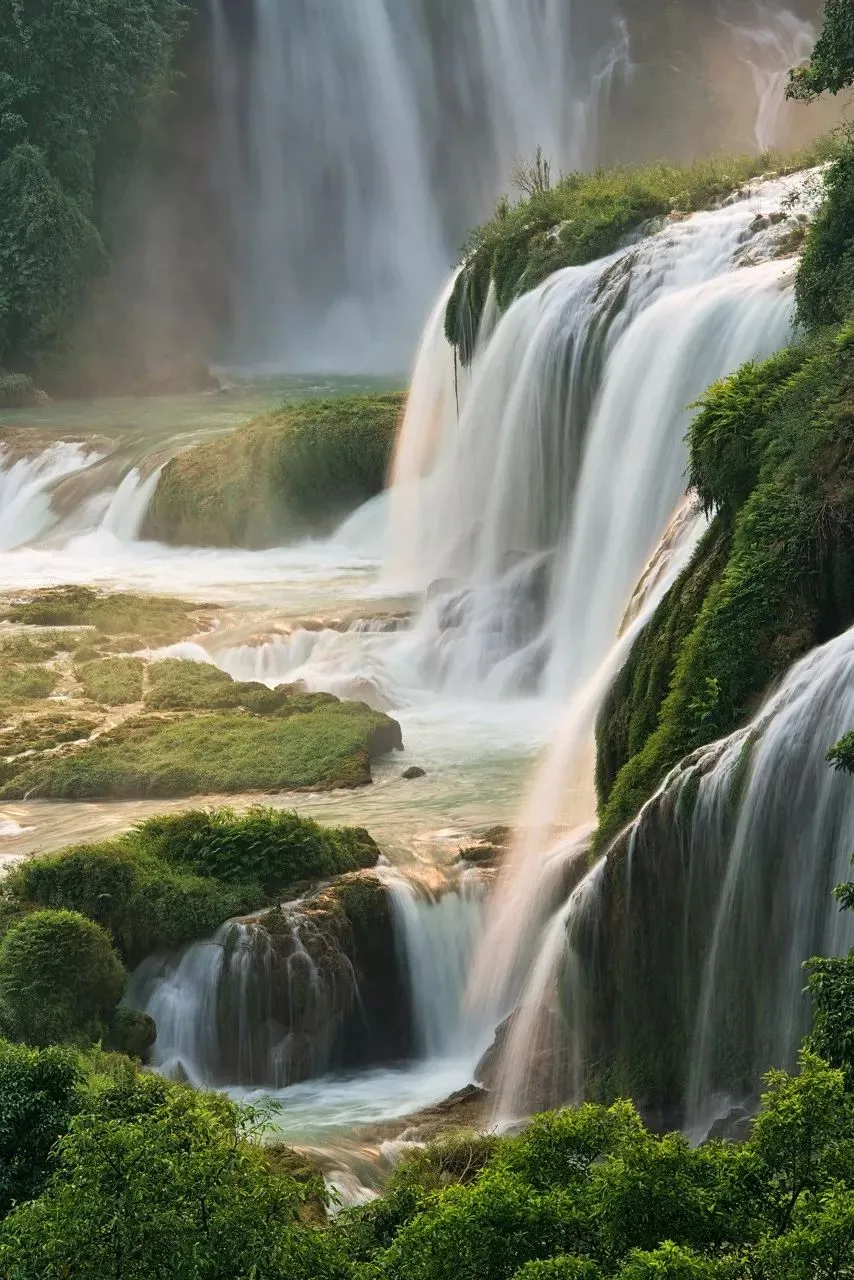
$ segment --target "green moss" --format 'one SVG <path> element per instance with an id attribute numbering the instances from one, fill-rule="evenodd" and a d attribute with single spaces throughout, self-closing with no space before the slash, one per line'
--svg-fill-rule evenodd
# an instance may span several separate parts
<path id="1" fill-rule="evenodd" d="M 112 637 L 130 635 L 152 645 L 166 645 L 188 637 L 203 628 L 215 606 L 197 604 L 173 598 L 133 593 L 104 593 L 83 586 L 66 586 L 35 591 L 0 610 L 0 618 L 26 625 L 54 627 L 69 626 L 91 626 L 100 635 Z"/>
<path id="2" fill-rule="evenodd" d="M 34 633 L 23 631 L 12 631 L 0 634 L 0 662 L 29 663 L 40 663 L 50 660 L 60 653 L 71 652 L 81 643 L 79 633 L 60 631 L 41 631 Z"/>
<path id="3" fill-rule="evenodd" d="M 677 212 L 686 214 L 708 208 L 755 177 L 785 166 L 789 169 L 808 167 L 838 153 L 839 142 L 824 138 L 802 154 L 786 157 L 773 153 L 736 157 L 718 157 L 680 166 L 661 162 L 641 167 L 629 166 L 583 174 L 571 173 L 553 185 L 538 183 L 533 193 L 513 204 L 503 199 L 492 219 L 471 233 L 463 252 L 465 266 L 457 281 L 446 315 L 446 333 L 466 364 L 470 358 L 490 284 L 494 281 L 498 305 L 505 310 L 514 298 L 531 289 L 561 268 L 584 264 L 612 253 L 652 220 Z"/>
<path id="4" fill-rule="evenodd" d="M 9 928 L 0 944 L 0 1008 L 6 1028 L 16 1037 L 38 1045 L 73 1042 L 90 1043 L 101 1038 L 105 1025 L 112 1020 L 125 984 L 125 972 L 104 929 L 77 913 L 65 910 L 41 910 L 28 914 Z"/>
<path id="5" fill-rule="evenodd" d="M 168 659 L 151 665 L 149 669 L 149 689 L 145 696 L 145 706 L 151 710 L 221 710 L 242 708 L 257 714 L 268 714 L 281 709 L 288 701 L 291 692 L 287 687 L 273 690 L 258 682 L 238 682 L 215 665 L 179 659 Z"/>
<path id="6" fill-rule="evenodd" d="M 404 404 L 404 394 L 388 393 L 313 400 L 284 407 L 217 441 L 195 447 L 171 460 L 163 470 L 146 522 L 144 535 L 175 544 L 214 546 L 269 546 L 300 533 L 329 530 L 342 516 L 382 490 L 388 473 L 396 432 Z"/>
<path id="7" fill-rule="evenodd" d="M 92 718 L 68 713 L 57 712 L 31 716 L 12 727 L 0 731 L 0 757 L 17 755 L 27 751 L 43 751 L 63 744 L 88 738 L 100 722 Z"/>
<path id="8" fill-rule="evenodd" d="M 759 369 L 750 365 L 706 394 L 691 430 L 691 475 L 709 505 L 719 509 L 718 524 L 727 530 L 725 563 L 708 559 L 708 546 L 676 587 L 637 646 L 630 665 L 642 671 L 646 652 L 655 645 L 663 619 L 679 617 L 686 592 L 691 592 L 687 612 L 670 638 L 668 692 L 661 701 L 662 679 L 656 682 L 655 698 L 645 704 L 642 689 L 621 676 L 621 697 L 612 698 L 600 742 L 601 841 L 607 840 L 646 800 L 672 765 L 695 748 L 729 732 L 750 717 L 770 684 L 809 648 L 839 632 L 854 618 L 854 475 L 850 463 L 854 423 L 854 329 L 845 326 L 839 333 L 820 333 Z M 620 726 L 635 725 L 630 738 Z M 612 787 L 607 785 L 623 761 Z"/>
<path id="9" fill-rule="evenodd" d="M 239 712 L 202 714 L 184 718 L 145 716 L 132 719 L 72 753 L 22 765 L 0 791 L 4 798 L 101 799 L 291 790 L 359 786 L 371 782 L 370 758 L 401 744 L 397 722 L 363 704 L 332 701 L 307 712 L 261 717 Z"/>
<path id="10" fill-rule="evenodd" d="M 94 702 L 109 706 L 121 706 L 141 701 L 143 692 L 143 680 L 145 665 L 141 659 L 116 657 L 88 662 L 76 667 L 75 674 L 83 689 L 85 696 Z"/>

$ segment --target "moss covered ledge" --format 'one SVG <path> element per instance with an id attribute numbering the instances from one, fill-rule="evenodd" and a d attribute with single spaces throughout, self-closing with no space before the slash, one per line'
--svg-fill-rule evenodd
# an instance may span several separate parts
<path id="1" fill-rule="evenodd" d="M 218 440 L 195 447 L 173 458 L 163 470 L 143 528 L 143 536 L 176 545 L 270 547 L 289 537 L 328 531 L 344 516 L 383 489 L 388 473 L 397 429 L 404 407 L 405 393 L 382 393 L 318 399 L 287 405 Z"/>

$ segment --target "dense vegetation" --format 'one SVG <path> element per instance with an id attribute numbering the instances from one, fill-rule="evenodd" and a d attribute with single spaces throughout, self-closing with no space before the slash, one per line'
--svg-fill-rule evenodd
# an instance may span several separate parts
<path id="1" fill-rule="evenodd" d="M 387 479 L 396 431 L 406 398 L 398 392 L 319 399 L 286 406 L 221 439 L 191 449 L 168 462 L 162 474 L 146 520 L 144 535 L 175 545 L 272 547 L 299 533 L 328 531 L 339 518 L 382 490 Z"/>
<path id="2" fill-rule="evenodd" d="M 46 358 L 61 351 L 82 304 L 109 267 L 111 220 L 116 192 L 139 143 L 143 123 L 167 85 L 172 51 L 182 27 L 183 7 L 175 0 L 75 0 L 74 4 L 19 3 L 14 0 L 0 11 L 0 366 L 30 371 Z M 0 379 L 0 391 L 7 401 L 26 399 L 28 388 L 23 379 Z"/>
<path id="3" fill-rule="evenodd" d="M 33 858 L 16 867 L 4 881 L 3 917 L 12 921 L 34 909 L 77 913 L 105 929 L 125 961 L 131 968 L 150 953 L 210 935 L 228 918 L 295 894 L 305 884 L 375 865 L 379 849 L 365 831 L 355 828 L 326 828 L 286 811 L 256 808 L 240 815 L 229 810 L 191 811 L 149 819 L 124 836 L 106 842 L 72 846 L 57 853 Z"/>

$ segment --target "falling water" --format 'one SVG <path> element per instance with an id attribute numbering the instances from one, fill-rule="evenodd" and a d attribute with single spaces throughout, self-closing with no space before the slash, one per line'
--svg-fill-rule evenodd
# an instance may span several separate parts
<path id="1" fill-rule="evenodd" d="M 597 117 L 615 75 L 628 64 L 627 33 L 610 2 L 592 12 L 556 0 L 535 7 L 512 0 L 467 0 L 438 14 L 420 1 L 370 0 L 356 7 L 344 0 L 253 0 L 240 15 L 226 0 L 210 0 L 220 138 L 219 155 L 237 249 L 234 295 L 234 356 L 238 361 L 287 367 L 403 368 L 416 338 L 413 324 L 447 269 L 466 230 L 484 217 L 506 185 L 513 163 L 542 146 L 558 170 L 576 168 L 595 156 Z"/>
<path id="2" fill-rule="evenodd" d="M 785 92 L 790 70 L 804 62 L 812 52 L 816 34 L 814 26 L 787 9 L 772 9 L 767 4 L 755 3 L 751 22 L 744 24 L 730 24 L 737 55 L 749 68 L 753 79 L 758 104 L 754 135 L 759 150 L 769 149 L 779 143 L 781 116 L 785 108 Z"/>
<path id="3" fill-rule="evenodd" d="M 97 459 L 98 455 L 82 444 L 59 442 L 49 446 L 42 452 L 15 458 L 6 450 L 0 447 L 0 551 L 11 550 L 24 545 L 50 528 L 57 521 L 50 504 L 50 491 L 59 480 L 82 471 Z"/>

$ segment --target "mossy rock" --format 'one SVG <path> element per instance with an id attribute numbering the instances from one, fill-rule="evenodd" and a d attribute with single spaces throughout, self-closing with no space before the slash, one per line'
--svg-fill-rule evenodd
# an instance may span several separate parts
<path id="1" fill-rule="evenodd" d="M 216 606 L 199 604 L 169 597 L 123 592 L 107 593 L 83 586 L 63 586 L 34 591 L 0 608 L 0 618 L 19 624 L 42 627 L 92 627 L 99 636 L 110 637 L 131 636 L 150 646 L 171 644 L 207 628 Z"/>
<path id="2" fill-rule="evenodd" d="M 44 700 L 52 694 L 58 682 L 58 672 L 44 665 L 4 662 L 0 661 L 0 715 L 4 710 Z"/>
<path id="3" fill-rule="evenodd" d="M 388 474 L 395 437 L 405 400 L 403 393 L 387 393 L 312 400 L 288 405 L 219 440 L 194 447 L 171 460 L 163 470 L 146 519 L 143 536 L 177 545 L 267 547 L 299 534 L 328 532 L 342 517 L 382 490 Z"/>
<path id="4" fill-rule="evenodd" d="M 10 662 L 14 663 L 37 664 L 49 661 L 61 653 L 72 652 L 80 646 L 81 636 L 79 632 L 59 630 L 30 631 L 29 630 L 0 630 L 0 663 Z"/>
<path id="5" fill-rule="evenodd" d="M 259 714 L 269 714 L 283 708 L 292 698 L 293 691 L 291 685 L 272 690 L 260 682 L 238 682 L 215 665 L 179 659 L 167 659 L 151 665 L 148 670 L 149 686 L 144 699 L 146 707 L 151 710 L 223 710 L 240 708 Z"/>
<path id="6" fill-rule="evenodd" d="M 149 1014 L 121 1005 L 117 1010 L 108 1029 L 104 1044 L 106 1049 L 143 1062 L 147 1061 L 148 1056 L 156 1041 L 157 1030 L 155 1021 Z"/>
<path id="7" fill-rule="evenodd" d="M 134 717 L 74 751 L 30 764 L 26 762 L 0 790 L 4 799 L 32 798 L 93 800 L 162 797 L 358 787 L 372 782 L 371 759 L 402 746 L 399 724 L 363 704 L 332 702 L 307 712 L 265 717 L 239 712 Z"/>

